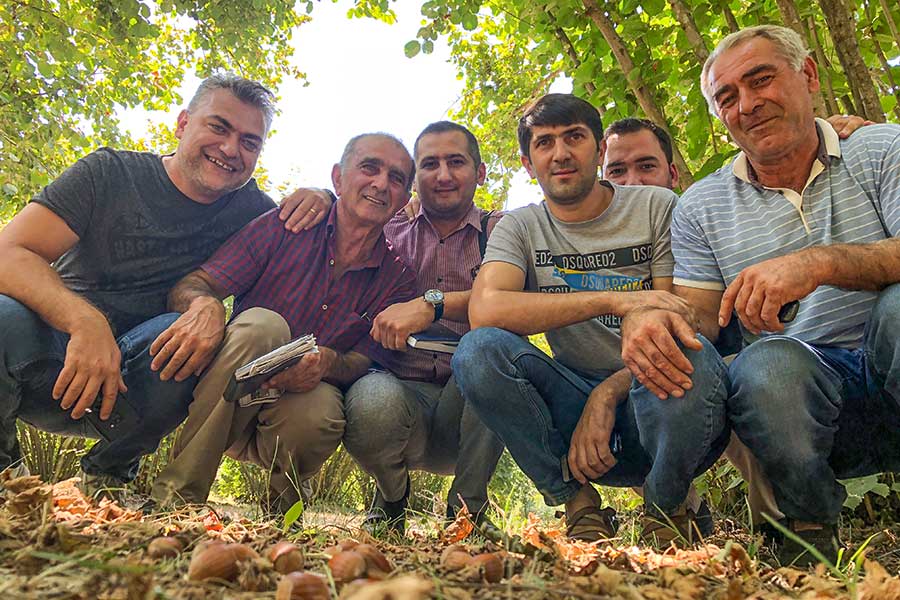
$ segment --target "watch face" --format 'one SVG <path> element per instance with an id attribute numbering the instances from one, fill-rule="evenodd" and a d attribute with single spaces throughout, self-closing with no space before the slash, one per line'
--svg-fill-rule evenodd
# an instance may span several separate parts
<path id="1" fill-rule="evenodd" d="M 444 300 L 444 293 L 440 290 L 435 289 L 431 289 L 426 291 L 424 295 L 424 299 L 428 302 L 433 304 L 438 303 L 442 303 Z"/>

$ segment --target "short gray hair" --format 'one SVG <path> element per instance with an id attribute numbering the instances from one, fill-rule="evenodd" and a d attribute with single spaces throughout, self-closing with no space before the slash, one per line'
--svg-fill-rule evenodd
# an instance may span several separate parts
<path id="1" fill-rule="evenodd" d="M 389 140 L 397 146 L 405 151 L 410 160 L 410 168 L 408 172 L 407 191 L 410 191 L 415 175 L 416 169 L 415 162 L 408 150 L 400 139 L 391 134 L 383 132 L 374 132 L 370 133 L 365 133 L 357 135 L 350 139 L 343 150 L 340 160 L 340 167 L 342 172 L 346 170 L 349 159 L 359 141 L 371 137 L 377 137 Z"/>
<path id="2" fill-rule="evenodd" d="M 231 73 L 216 73 L 205 79 L 200 85 L 189 103 L 187 108 L 189 112 L 194 109 L 212 92 L 219 89 L 226 89 L 239 100 L 257 108 L 263 113 L 267 133 L 275 116 L 275 97 L 273 93 L 260 83 L 246 79 Z"/>
<path id="3" fill-rule="evenodd" d="M 722 40 L 708 57 L 703 67 L 701 75 L 701 89 L 711 112 L 716 115 L 714 101 L 712 96 L 713 90 L 709 89 L 709 73 L 714 63 L 724 52 L 758 37 L 768 39 L 774 46 L 779 55 L 786 60 L 795 71 L 801 71 L 805 60 L 809 55 L 809 51 L 800 35 L 793 30 L 786 27 L 774 25 L 761 25 L 743 29 L 729 35 Z"/>

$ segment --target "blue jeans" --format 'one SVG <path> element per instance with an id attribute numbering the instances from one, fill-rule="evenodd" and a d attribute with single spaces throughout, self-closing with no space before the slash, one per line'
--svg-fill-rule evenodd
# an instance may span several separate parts
<path id="1" fill-rule="evenodd" d="M 606 377 L 592 378 L 577 373 L 552 359 L 517 335 L 497 328 L 479 328 L 464 336 L 452 360 L 453 372 L 463 395 L 486 425 L 502 440 L 521 469 L 535 484 L 549 506 L 561 504 L 573 498 L 582 486 L 576 481 L 564 481 L 561 466 L 568 453 L 571 438 L 591 391 Z M 710 467 L 723 452 L 730 435 L 725 415 L 726 388 L 725 367 L 712 345 L 705 341 L 703 350 L 689 353 L 690 357 L 704 366 L 697 375 L 704 380 L 701 395 L 692 390 L 684 398 L 661 401 L 645 390 L 633 386 L 628 399 L 618 404 L 613 434 L 621 438 L 621 450 L 616 454 L 617 464 L 595 482 L 616 487 L 644 486 L 646 505 L 651 512 L 671 513 L 684 502 L 692 479 Z"/>
<path id="2" fill-rule="evenodd" d="M 40 429 L 58 434 L 91 438 L 102 438 L 85 417 L 75 421 L 52 395 L 52 388 L 63 365 L 69 336 L 47 325 L 40 317 L 20 303 L 0 294 L 0 451 L 0 470 L 19 460 L 21 456 L 16 435 L 16 418 L 21 419 Z M 119 395 L 117 402 L 127 402 L 139 420 L 133 427 L 111 434 L 109 442 L 100 439 L 81 460 L 81 467 L 86 474 L 108 475 L 129 482 L 137 475 L 140 456 L 154 451 L 162 438 L 184 420 L 197 378 L 193 376 L 182 382 L 160 380 L 158 374 L 150 370 L 149 346 L 157 336 L 178 318 L 178 314 L 171 313 L 158 316 L 134 328 L 117 339 L 122 361 L 122 376 L 129 391 Z"/>
<path id="3" fill-rule="evenodd" d="M 733 393 L 729 401 L 729 414 L 736 432 L 757 458 L 770 481 L 780 510 L 790 518 L 810 522 L 835 523 L 847 493 L 835 479 L 856 477 L 886 471 L 900 471 L 900 285 L 895 284 L 881 293 L 866 326 L 863 348 L 853 350 L 829 347 L 816 347 L 786 336 L 767 336 L 745 348 L 728 368 Z"/>

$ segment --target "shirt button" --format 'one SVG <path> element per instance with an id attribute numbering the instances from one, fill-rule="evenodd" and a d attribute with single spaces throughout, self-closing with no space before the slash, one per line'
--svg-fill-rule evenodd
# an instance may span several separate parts
<path id="1" fill-rule="evenodd" d="M 439 244 L 443 245 L 444 244 L 444 240 L 439 240 Z"/>
<path id="2" fill-rule="evenodd" d="M 438 279 L 437 277 L 437 282 L 440 283 L 442 283 L 443 279 L 439 277 Z"/>
<path id="3" fill-rule="evenodd" d="M 334 266 L 335 262 L 334 259 L 330 259 L 332 260 L 329 260 L 329 264 L 330 266 Z"/>
<path id="4" fill-rule="evenodd" d="M 327 310 L 328 307 L 327 304 L 323 304 L 322 306 L 322 310 Z"/>

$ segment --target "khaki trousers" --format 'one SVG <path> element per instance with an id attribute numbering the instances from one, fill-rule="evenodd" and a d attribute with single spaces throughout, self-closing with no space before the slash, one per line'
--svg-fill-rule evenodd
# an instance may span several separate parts
<path id="1" fill-rule="evenodd" d="M 344 430 L 343 396 L 338 388 L 323 382 L 308 393 L 285 393 L 275 402 L 242 408 L 237 402 L 226 402 L 222 396 L 230 377 L 238 367 L 290 340 L 290 329 L 282 317 L 273 311 L 261 308 L 252 308 L 242 313 L 228 325 L 221 349 L 197 385 L 187 419 L 174 444 L 173 458 L 153 485 L 152 496 L 160 504 L 205 503 L 223 454 L 242 461 L 252 462 L 271 472 L 270 489 L 274 508 L 286 509 L 299 499 L 300 482 L 315 474 L 340 443 Z"/>
<path id="2" fill-rule="evenodd" d="M 775 520 L 783 519 L 784 515 L 778 508 L 771 485 L 765 476 L 759 463 L 747 446 L 743 444 L 733 431 L 730 440 L 724 454 L 738 469 L 748 485 L 748 503 L 752 522 L 755 527 L 769 523 L 761 514 L 765 513 Z"/>

